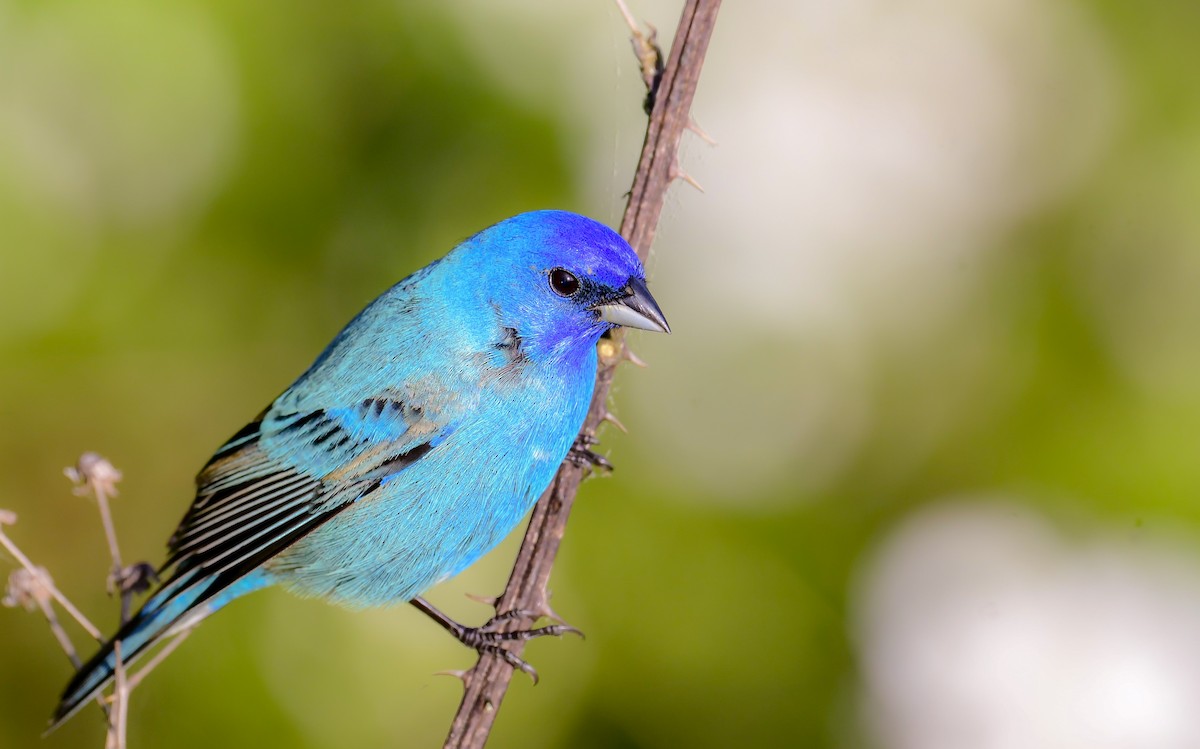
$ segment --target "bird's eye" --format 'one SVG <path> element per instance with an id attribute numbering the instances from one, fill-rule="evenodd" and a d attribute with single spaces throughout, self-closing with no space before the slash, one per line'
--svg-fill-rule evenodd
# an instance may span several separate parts
<path id="1" fill-rule="evenodd" d="M 562 268 L 554 268 L 549 275 L 549 282 L 554 292 L 564 297 L 568 297 L 573 295 L 579 290 L 580 284 L 578 278 L 573 274 Z"/>

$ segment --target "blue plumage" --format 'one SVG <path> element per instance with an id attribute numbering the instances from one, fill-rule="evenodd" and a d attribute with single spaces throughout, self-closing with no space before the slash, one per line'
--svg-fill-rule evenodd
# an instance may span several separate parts
<path id="1" fill-rule="evenodd" d="M 358 607 L 407 601 L 463 570 L 507 535 L 543 492 L 579 434 L 594 388 L 597 340 L 616 324 L 670 332 L 646 286 L 642 264 L 626 243 L 607 227 L 569 212 L 541 211 L 517 216 L 476 234 L 443 258 L 394 285 L 352 320 L 299 379 L 215 454 L 197 478 L 197 497 L 169 543 L 168 579 L 116 636 L 127 662 L 168 634 L 189 628 L 237 596 L 272 585 Z M 61 722 L 112 679 L 114 660 L 111 642 L 76 674 L 53 717 Z"/>

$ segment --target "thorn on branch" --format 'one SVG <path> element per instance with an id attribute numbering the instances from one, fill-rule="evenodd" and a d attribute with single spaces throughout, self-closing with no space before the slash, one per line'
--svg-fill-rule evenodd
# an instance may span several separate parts
<path id="1" fill-rule="evenodd" d="M 694 133 L 709 145 L 714 146 L 718 145 L 717 141 L 714 139 L 705 131 L 700 127 L 693 117 L 689 116 L 689 120 L 686 126 L 686 129 Z"/>
<path id="2" fill-rule="evenodd" d="M 500 599 L 499 596 L 488 596 L 470 593 L 465 593 L 464 595 L 471 600 L 488 606 L 495 609 Z"/>
<path id="3" fill-rule="evenodd" d="M 605 367 L 612 367 L 623 361 L 627 361 L 640 368 L 645 368 L 647 363 L 631 351 L 628 345 L 623 341 L 618 341 L 610 339 L 601 339 L 597 351 L 601 364 Z"/>
<path id="4" fill-rule="evenodd" d="M 529 605 L 529 609 L 540 617 L 544 617 L 559 624 L 565 624 L 565 620 L 553 609 L 549 602 L 549 593 L 546 588 L 542 588 L 533 594 L 534 598 Z M 575 630 L 581 637 L 582 632 Z"/>
<path id="5" fill-rule="evenodd" d="M 668 175 L 671 180 L 682 180 L 702 193 L 704 192 L 703 187 L 689 174 L 682 169 L 676 161 L 670 168 Z"/>
<path id="6" fill-rule="evenodd" d="M 453 670 L 443 670 L 435 672 L 433 675 L 438 676 L 448 676 L 456 678 L 463 682 L 464 686 L 468 682 L 468 678 L 470 673 L 470 669 L 455 669 Z"/>
<path id="7" fill-rule="evenodd" d="M 611 424 L 621 432 L 628 435 L 628 430 L 622 422 L 610 411 L 606 410 L 603 417 L 603 420 Z"/>

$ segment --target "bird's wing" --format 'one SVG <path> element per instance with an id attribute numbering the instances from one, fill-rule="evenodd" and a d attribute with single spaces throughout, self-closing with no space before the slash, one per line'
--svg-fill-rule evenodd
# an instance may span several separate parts
<path id="1" fill-rule="evenodd" d="M 203 576 L 218 575 L 228 583 L 266 561 L 427 454 L 452 430 L 449 425 L 427 417 L 424 408 L 385 394 L 345 407 L 292 412 L 280 407 L 284 398 L 228 441 L 197 476 L 197 497 L 169 543 L 169 558 L 163 568 L 175 567 L 174 579 L 195 569 Z"/>
<path id="2" fill-rule="evenodd" d="M 347 407 L 314 410 L 298 407 L 292 389 L 221 448 L 197 477 L 197 497 L 169 543 L 170 556 L 163 569 L 173 568 L 173 574 L 133 617 L 77 674 L 65 692 L 54 719 L 60 723 L 112 679 L 116 669 L 115 642 L 123 644 L 121 657 L 126 665 L 171 632 L 191 626 L 232 598 L 265 584 L 252 573 L 260 565 L 427 454 L 453 429 L 449 422 L 429 417 L 424 409 L 387 391 Z"/>

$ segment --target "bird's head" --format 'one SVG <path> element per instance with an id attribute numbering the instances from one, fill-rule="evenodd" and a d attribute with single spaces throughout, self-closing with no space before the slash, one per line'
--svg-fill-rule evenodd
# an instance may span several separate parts
<path id="1" fill-rule="evenodd" d="M 520 214 L 482 231 L 463 244 L 464 259 L 478 270 L 477 286 L 485 302 L 496 312 L 501 326 L 513 329 L 520 338 L 522 350 L 532 358 L 569 356 L 581 347 L 593 346 L 605 331 L 620 326 L 670 333 L 670 327 L 646 285 L 644 268 L 632 248 L 613 230 L 586 217 L 563 211 L 548 210 Z"/>

